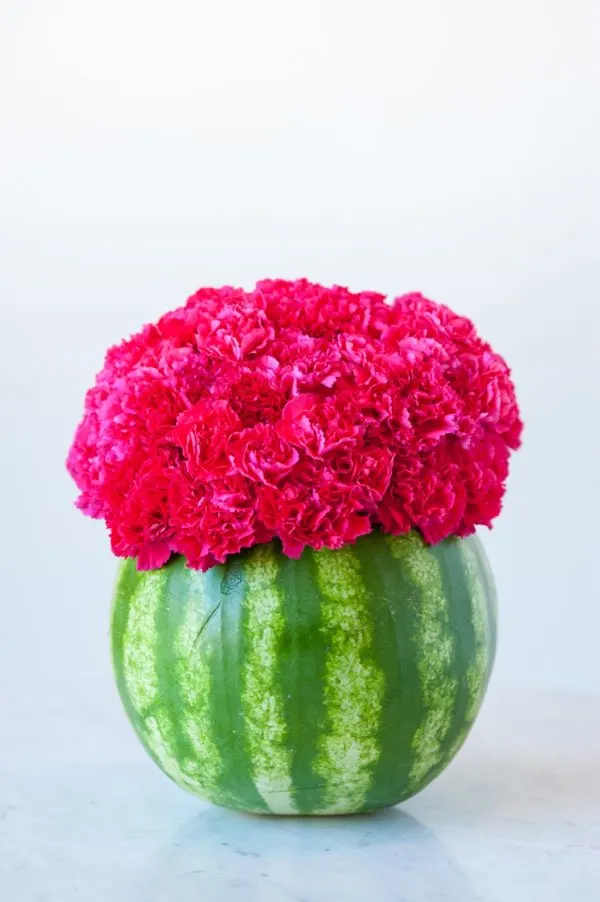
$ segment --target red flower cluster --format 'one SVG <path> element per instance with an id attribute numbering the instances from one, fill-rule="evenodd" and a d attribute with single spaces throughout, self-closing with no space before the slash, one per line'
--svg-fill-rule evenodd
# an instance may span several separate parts
<path id="1" fill-rule="evenodd" d="M 230 288 L 199 290 L 187 303 L 108 352 L 104 365 L 86 399 L 86 409 L 68 458 L 68 467 L 81 492 L 77 505 L 88 515 L 106 519 L 115 555 L 137 557 L 140 570 L 162 566 L 173 552 L 184 554 L 192 567 L 205 569 L 248 546 L 280 537 L 285 554 L 297 558 L 305 546 L 337 548 L 378 527 L 397 535 L 416 527 L 429 543 L 472 532 L 477 524 L 489 525 L 500 510 L 510 449 L 518 448 L 522 426 L 508 367 L 477 335 L 470 321 L 415 293 L 387 303 L 381 294 L 276 280 L 259 282 L 252 293 Z"/>

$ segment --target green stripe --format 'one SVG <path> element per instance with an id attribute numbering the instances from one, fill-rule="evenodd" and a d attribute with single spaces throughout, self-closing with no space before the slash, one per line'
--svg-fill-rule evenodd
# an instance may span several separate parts
<path id="1" fill-rule="evenodd" d="M 136 682 L 130 678 L 125 665 L 126 648 L 129 641 L 129 634 L 132 632 L 136 642 L 140 628 L 136 623 L 136 617 L 131 618 L 132 603 L 140 586 L 145 578 L 145 572 L 137 572 L 136 561 L 130 558 L 124 560 L 119 566 L 115 595 L 112 612 L 111 635 L 111 646 L 113 665 L 118 689 L 128 717 L 138 734 L 144 746 L 155 762 L 162 767 L 160 750 L 156 753 L 153 746 L 157 743 L 147 743 L 144 736 L 145 732 L 146 711 L 141 712 L 138 707 L 139 695 L 136 691 Z"/>
<path id="2" fill-rule="evenodd" d="M 380 750 L 378 738 L 384 688 L 384 675 L 372 660 L 373 634 L 371 626 L 371 600 L 362 580 L 362 575 L 352 547 L 347 546 L 335 551 L 324 549 L 315 554 L 318 581 L 322 596 L 322 618 L 330 649 L 326 660 L 325 683 L 325 698 L 327 713 L 327 729 L 322 738 L 314 769 L 325 779 L 325 806 L 321 813 L 332 814 L 360 809 L 364 804 Z"/>
<path id="3" fill-rule="evenodd" d="M 245 577 L 247 554 L 243 553 L 231 558 L 226 564 L 213 567 L 205 575 L 206 591 L 210 606 L 217 609 L 205 631 L 211 635 L 211 646 L 215 650 L 207 657 L 213 676 L 209 701 L 214 730 L 215 743 L 222 762 L 222 769 L 217 780 L 216 789 L 224 800 L 221 804 L 251 812 L 267 812 L 268 808 L 255 786 L 246 746 L 247 712 L 243 703 L 245 646 L 247 626 L 247 611 L 244 598 L 246 588 Z"/>
<path id="4" fill-rule="evenodd" d="M 455 639 L 455 656 L 453 670 L 458 678 L 458 683 L 452 722 L 445 740 L 440 749 L 440 758 L 423 780 L 428 783 L 441 772 L 462 745 L 471 725 L 466 723 L 467 713 L 471 703 L 471 690 L 467 674 L 476 653 L 476 639 L 472 621 L 472 612 L 471 589 L 467 580 L 461 546 L 467 540 L 451 537 L 430 548 L 430 552 L 439 562 L 445 595 L 450 600 L 449 609 L 449 628 Z"/>
<path id="5" fill-rule="evenodd" d="M 289 727 L 288 740 L 292 755 L 291 770 L 294 803 L 299 813 L 311 813 L 324 807 L 323 779 L 314 769 L 320 735 L 326 715 L 323 693 L 327 652 L 327 638 L 322 626 L 320 592 L 316 583 L 316 566 L 313 552 L 307 548 L 299 560 L 293 560 L 278 552 L 278 586 L 286 602 L 285 626 L 280 645 L 280 683 L 285 705 L 285 716 Z"/>
<path id="6" fill-rule="evenodd" d="M 164 706 L 156 666 L 157 633 L 156 628 L 157 613 L 164 602 L 164 590 L 167 579 L 167 567 L 160 570 L 145 572 L 130 597 L 129 610 L 123 641 L 123 673 L 126 691 L 136 715 L 137 724 L 141 739 L 154 759 L 170 778 L 181 785 L 188 786 L 188 781 L 179 764 L 173 742 L 173 727 Z"/>
<path id="7" fill-rule="evenodd" d="M 268 808 L 272 813 L 291 814 L 296 812 L 292 791 L 291 750 L 287 734 L 285 704 L 280 681 L 280 645 L 285 626 L 284 597 L 277 583 L 278 568 L 273 546 L 256 546 L 246 557 L 245 564 L 246 591 L 244 595 L 246 652 L 244 675 L 243 704 L 245 714 L 246 742 L 250 760 L 250 767 L 256 787 Z"/>
<path id="8" fill-rule="evenodd" d="M 466 715 L 467 722 L 473 721 L 480 707 L 487 685 L 491 664 L 492 649 L 490 623 L 484 577 L 480 563 L 484 554 L 475 541 L 466 540 L 461 545 L 461 549 L 467 581 L 469 585 L 472 605 L 472 623 L 475 636 L 475 651 L 474 658 L 467 672 L 470 699 Z"/>
<path id="9" fill-rule="evenodd" d="M 179 687 L 175 678 L 176 669 L 175 646 L 174 638 L 177 634 L 186 608 L 190 608 L 189 585 L 183 595 L 178 597 L 169 592 L 169 585 L 181 564 L 178 560 L 152 573 L 147 576 L 156 587 L 157 602 L 154 609 L 154 638 L 152 647 L 156 680 L 157 701 L 154 707 L 154 713 L 161 736 L 170 753 L 176 759 L 187 788 L 195 793 L 198 789 L 197 782 L 188 775 L 185 763 L 190 754 L 185 735 L 180 728 L 180 719 L 182 704 Z"/>
<path id="10" fill-rule="evenodd" d="M 138 581 L 129 599 L 129 609 L 124 641 L 123 669 L 125 682 L 129 697 L 136 711 L 143 716 L 152 710 L 159 697 L 159 687 L 155 664 L 155 656 L 157 641 L 155 617 L 162 600 L 163 587 L 166 580 L 165 571 L 159 570 L 145 573 L 143 578 Z"/>
<path id="11" fill-rule="evenodd" d="M 410 578 L 420 591 L 420 600 L 417 629 L 415 636 L 417 651 L 417 663 L 425 709 L 425 716 L 415 732 L 412 741 L 413 762 L 408 776 L 408 793 L 416 792 L 421 786 L 427 775 L 440 759 L 442 746 L 451 727 L 457 689 L 457 680 L 452 667 L 455 651 L 454 641 L 449 628 L 448 600 L 445 596 L 439 564 L 418 533 L 412 532 L 402 537 L 386 537 L 395 558 L 401 561 Z"/>
<path id="12" fill-rule="evenodd" d="M 483 581 L 485 594 L 487 601 L 487 609 L 489 628 L 489 648 L 491 657 L 490 664 L 492 668 L 495 655 L 497 640 L 497 595 L 495 582 L 485 550 L 480 540 L 477 535 L 473 535 L 466 541 L 470 542 L 471 547 L 477 558 L 480 570 L 480 575 Z"/>
<path id="13" fill-rule="evenodd" d="M 224 766 L 214 739 L 210 705 L 211 684 L 213 678 L 209 661 L 209 652 L 212 635 L 206 628 L 215 610 L 206 597 L 204 574 L 187 568 L 181 556 L 169 564 L 168 599 L 168 617 L 164 618 L 165 637 L 173 636 L 171 660 L 165 658 L 164 682 L 168 683 L 163 698 L 169 698 L 175 718 L 175 740 L 179 752 L 182 769 L 188 779 L 188 787 L 202 797 L 218 803 L 224 801 L 216 783 Z"/>
<path id="14" fill-rule="evenodd" d="M 374 646 L 377 651 L 377 661 L 384 675 L 385 689 L 382 704 L 383 712 L 378 737 L 381 752 L 366 799 L 367 809 L 395 803 L 405 798 L 412 756 L 411 745 L 414 733 L 424 717 L 423 699 L 413 640 L 417 625 L 420 595 L 415 585 L 407 577 L 403 569 L 393 557 L 387 544 L 383 543 L 379 534 L 374 533 L 356 543 L 354 547 L 365 582 L 377 602 L 373 607 Z"/>
<path id="15" fill-rule="evenodd" d="M 470 662 L 466 668 L 465 677 L 467 688 L 467 703 L 461 727 L 448 752 L 448 760 L 454 757 L 464 743 L 483 700 L 493 663 L 495 648 L 495 636 L 492 631 L 495 618 L 495 594 L 485 553 L 477 538 L 473 536 L 461 541 L 459 550 L 470 603 L 469 617 L 472 629 L 473 643 Z"/>
<path id="16" fill-rule="evenodd" d="M 135 726 L 135 712 L 126 688 L 122 664 L 124 648 L 124 643 L 129 612 L 130 600 L 139 580 L 139 576 L 134 559 L 125 559 L 120 564 L 117 571 L 117 577 L 111 615 L 110 633 L 111 637 L 111 650 L 112 664 L 118 690 L 128 716 Z"/>

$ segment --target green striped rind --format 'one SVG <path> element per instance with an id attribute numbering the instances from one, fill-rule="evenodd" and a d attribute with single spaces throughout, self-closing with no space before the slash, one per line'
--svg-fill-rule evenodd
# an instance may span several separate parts
<path id="1" fill-rule="evenodd" d="M 468 540 L 470 547 L 477 559 L 485 597 L 484 601 L 488 627 L 486 636 L 491 657 L 493 661 L 495 655 L 497 640 L 497 595 L 495 582 L 488 559 L 478 536 L 471 536 Z"/>
<path id="2" fill-rule="evenodd" d="M 155 655 L 157 643 L 156 622 L 157 612 L 164 603 L 164 592 L 169 572 L 164 569 L 140 575 L 134 583 L 129 574 L 123 574 L 123 581 L 129 580 L 132 590 L 127 600 L 127 613 L 123 626 L 123 633 L 120 639 L 122 650 L 121 684 L 128 700 L 127 708 L 134 713 L 135 723 L 145 746 L 165 773 L 178 783 L 193 791 L 195 787 L 184 772 L 175 750 L 173 740 L 173 724 L 161 695 Z"/>
<path id="3" fill-rule="evenodd" d="M 477 554 L 471 543 L 467 541 L 462 544 L 461 548 L 466 576 L 469 587 L 472 606 L 472 622 L 475 635 L 475 652 L 467 671 L 467 680 L 470 700 L 466 715 L 466 722 L 471 723 L 474 719 L 480 707 L 487 684 L 490 655 L 492 654 L 488 602 L 484 588 L 481 560 L 481 555 Z"/>
<path id="4" fill-rule="evenodd" d="M 134 726 L 154 760 L 178 784 L 221 805 L 257 812 L 338 814 L 393 804 L 419 790 L 443 769 L 464 740 L 480 706 L 492 666 L 495 643 L 495 602 L 492 578 L 477 539 L 451 540 L 428 547 L 416 533 L 394 538 L 375 533 L 338 551 L 306 551 L 298 562 L 288 559 L 274 543 L 243 553 L 204 574 L 188 569 L 179 557 L 158 571 L 138 573 L 130 560 L 120 568 L 112 620 L 113 659 L 119 691 Z"/>
<path id="5" fill-rule="evenodd" d="M 138 735 L 143 727 L 143 719 L 132 703 L 125 684 L 123 668 L 124 647 L 130 602 L 139 581 L 139 574 L 134 560 L 126 559 L 119 564 L 114 592 L 111 616 L 110 633 L 110 645 L 113 670 L 118 691 L 127 714 Z"/>
<path id="6" fill-rule="evenodd" d="M 380 754 L 376 764 L 364 808 L 368 810 L 394 804 L 409 795 L 407 787 L 413 757 L 412 742 L 415 731 L 426 717 L 420 675 L 414 641 L 417 629 L 420 606 L 420 591 L 393 556 L 389 547 L 378 534 L 371 534 L 355 544 L 354 550 L 361 567 L 361 571 L 375 601 L 372 607 L 373 637 L 374 653 L 384 676 L 384 692 L 378 739 Z"/>
<path id="7" fill-rule="evenodd" d="M 443 770 L 455 752 L 461 736 L 465 734 L 464 725 L 467 711 L 471 704 L 471 694 L 467 676 L 467 671 L 475 653 L 475 634 L 473 625 L 472 608 L 469 585 L 466 577 L 461 550 L 462 541 L 454 538 L 428 548 L 428 552 L 436 558 L 440 567 L 444 592 L 450 602 L 448 610 L 449 622 L 449 629 L 454 638 L 455 644 L 453 666 L 458 682 L 451 724 L 445 738 L 440 747 L 440 754 L 438 760 L 432 767 L 424 779 L 423 785 L 429 782 Z"/>
<path id="8" fill-rule="evenodd" d="M 214 567 L 204 574 L 204 585 L 211 612 L 204 628 L 195 641 L 196 655 L 206 657 L 212 676 L 209 701 L 211 738 L 216 747 L 222 763 L 212 799 L 218 794 L 220 804 L 253 813 L 265 813 L 270 810 L 255 785 L 247 743 L 247 728 L 249 719 L 242 700 L 245 690 L 245 674 L 247 658 L 248 610 L 245 600 L 247 589 L 245 555 L 232 558 L 226 565 Z"/>
<path id="9" fill-rule="evenodd" d="M 496 594 L 492 575 L 480 542 L 476 537 L 470 537 L 460 543 L 459 552 L 462 559 L 464 577 L 467 583 L 473 633 L 473 646 L 466 671 L 465 678 L 468 689 L 468 702 L 460 728 L 447 757 L 452 758 L 463 744 L 480 709 L 491 672 L 495 655 L 496 637 Z"/>
<path id="10" fill-rule="evenodd" d="M 322 628 L 321 597 L 317 582 L 314 552 L 306 551 L 299 560 L 293 560 L 278 552 L 278 571 L 277 584 L 285 600 L 285 627 L 281 636 L 279 678 L 285 708 L 284 712 L 288 730 L 287 738 L 291 752 L 291 775 L 293 790 L 293 803 L 299 814 L 311 814 L 325 807 L 324 780 L 314 769 L 327 712 L 324 694 L 326 660 L 329 654 L 328 635 Z"/>
<path id="11" fill-rule="evenodd" d="M 214 738 L 210 700 L 212 692 L 213 676 L 208 651 L 209 643 L 206 638 L 201 650 L 198 643 L 219 606 L 207 600 L 205 579 L 202 573 L 187 570 L 180 557 L 169 567 L 168 605 L 173 621 L 175 640 L 164 655 L 166 690 L 162 697 L 171 697 L 172 710 L 179 712 L 174 722 L 173 744 L 180 754 L 184 773 L 193 784 L 195 793 L 224 804 L 226 800 L 217 784 L 225 766 Z"/>
<path id="12" fill-rule="evenodd" d="M 213 779 L 212 771 L 219 766 L 209 739 L 204 739 L 207 720 L 207 705 L 201 701 L 211 676 L 206 667 L 189 668 L 189 649 L 186 637 L 201 614 L 201 595 L 198 591 L 201 574 L 194 574 L 193 604 L 187 604 L 190 586 L 187 581 L 183 593 L 181 584 L 173 590 L 172 581 L 177 572 L 185 568 L 179 559 L 169 567 L 143 574 L 136 572 L 134 562 L 126 561 L 120 571 L 114 609 L 112 637 L 113 657 L 118 686 L 127 711 L 145 746 L 157 763 L 174 781 L 202 797 L 214 797 L 210 790 Z M 157 641 L 162 630 L 174 636 L 174 641 L 165 645 Z M 172 626 L 181 618 L 181 632 Z M 169 714 L 174 710 L 179 713 L 176 719 Z"/>
<path id="13" fill-rule="evenodd" d="M 226 660 L 233 665 L 236 657 L 231 651 L 231 639 L 236 630 L 230 630 L 220 615 L 222 598 L 230 591 L 235 564 L 228 568 L 213 568 L 208 575 L 189 569 L 180 556 L 158 571 L 137 573 L 133 562 L 127 561 L 121 567 L 113 610 L 112 647 L 117 684 L 127 712 L 142 742 L 157 764 L 178 784 L 201 797 L 219 804 L 254 812 L 268 811 L 251 779 L 244 747 L 243 713 L 240 706 L 241 670 L 232 666 L 229 674 L 222 668 L 221 675 L 228 678 L 219 680 L 217 664 Z M 230 645 L 229 654 L 222 654 L 224 643 Z"/>
<path id="14" fill-rule="evenodd" d="M 322 629 L 326 632 L 329 649 L 325 664 L 324 696 L 327 716 L 314 769 L 325 781 L 324 806 L 319 813 L 336 814 L 362 809 L 371 783 L 373 770 L 380 753 L 379 734 L 384 688 L 383 674 L 373 658 L 372 599 L 363 581 L 360 566 L 352 548 L 346 547 L 336 551 L 322 550 L 315 555 L 318 585 L 321 593 Z"/>
<path id="15" fill-rule="evenodd" d="M 285 598 L 277 583 L 278 569 L 274 546 L 265 545 L 255 548 L 246 556 L 244 569 L 246 588 L 243 604 L 246 610 L 244 684 L 242 700 L 245 716 L 246 740 L 251 772 L 256 788 L 270 811 L 282 814 L 294 814 L 297 810 L 294 802 L 291 764 L 292 750 L 289 743 L 284 700 L 280 677 L 281 665 L 280 644 L 285 624 Z"/>
<path id="16" fill-rule="evenodd" d="M 411 794 L 419 789 L 429 773 L 439 762 L 443 743 L 451 727 L 458 686 L 458 682 L 453 666 L 456 650 L 455 639 L 449 628 L 449 601 L 444 592 L 441 569 L 437 560 L 417 533 L 413 532 L 404 537 L 388 537 L 388 543 L 393 556 L 399 561 L 411 580 L 418 588 L 420 592 L 418 619 L 414 641 L 418 648 L 417 661 L 425 710 L 425 714 L 412 739 L 412 762 L 408 777 L 407 791 Z"/>

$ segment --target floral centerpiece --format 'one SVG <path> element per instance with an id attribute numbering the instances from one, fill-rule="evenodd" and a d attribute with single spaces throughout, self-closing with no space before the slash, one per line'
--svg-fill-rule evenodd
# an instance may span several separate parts
<path id="1" fill-rule="evenodd" d="M 107 522 L 114 554 L 122 558 L 112 615 L 112 652 L 118 686 L 130 719 L 150 754 L 175 782 L 219 804 L 256 812 L 335 813 L 366 810 L 397 803 L 431 781 L 459 749 L 481 704 L 496 649 L 494 584 L 475 528 L 490 525 L 500 511 L 511 450 L 519 446 L 522 426 L 508 367 L 464 318 L 416 293 L 388 301 L 382 294 L 270 279 L 250 290 L 201 288 L 187 303 L 110 350 L 91 390 L 68 459 L 82 512 Z"/>

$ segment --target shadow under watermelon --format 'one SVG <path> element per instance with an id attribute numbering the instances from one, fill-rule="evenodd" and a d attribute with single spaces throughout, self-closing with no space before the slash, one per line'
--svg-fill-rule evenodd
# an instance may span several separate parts
<path id="1" fill-rule="evenodd" d="M 476 896 L 466 876 L 457 865 L 448 849 L 430 829 L 399 808 L 352 817 L 304 818 L 276 818 L 248 816 L 216 808 L 205 810 L 188 822 L 161 848 L 151 871 L 140 888 L 139 902 L 283 902 L 288 899 L 297 902 L 365 902 L 375 896 L 379 902 L 412 902 L 416 899 L 443 899 L 449 902 L 474 902 Z"/>

